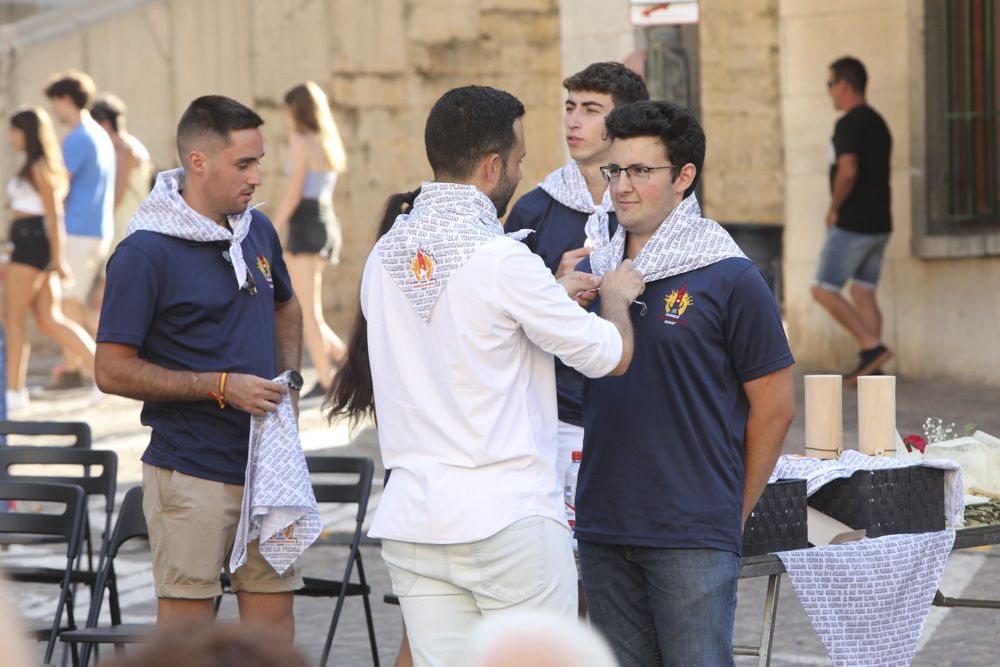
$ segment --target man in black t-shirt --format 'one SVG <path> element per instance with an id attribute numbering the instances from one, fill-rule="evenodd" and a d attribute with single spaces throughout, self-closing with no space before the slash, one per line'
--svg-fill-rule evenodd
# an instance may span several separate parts
<path id="1" fill-rule="evenodd" d="M 858 366 L 844 377 L 849 382 L 855 382 L 858 376 L 881 373 L 881 366 L 893 355 L 881 340 L 882 320 L 875 292 L 891 227 L 890 194 L 890 173 L 891 135 L 882 117 L 865 102 L 867 75 L 863 64 L 855 58 L 844 57 L 830 65 L 827 86 L 835 108 L 845 113 L 836 123 L 832 140 L 830 176 L 832 197 L 826 218 L 827 234 L 812 291 L 814 298 L 857 339 L 860 349 Z M 848 279 L 852 280 L 850 292 L 852 304 L 839 293 Z"/>

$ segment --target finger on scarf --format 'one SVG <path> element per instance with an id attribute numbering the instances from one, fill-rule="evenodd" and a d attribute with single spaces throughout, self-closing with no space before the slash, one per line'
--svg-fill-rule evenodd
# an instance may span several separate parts
<path id="1" fill-rule="evenodd" d="M 564 288 L 569 296 L 573 297 L 582 292 L 599 286 L 601 282 L 601 278 L 588 273 L 577 271 L 573 271 L 562 276 L 558 281 Z"/>

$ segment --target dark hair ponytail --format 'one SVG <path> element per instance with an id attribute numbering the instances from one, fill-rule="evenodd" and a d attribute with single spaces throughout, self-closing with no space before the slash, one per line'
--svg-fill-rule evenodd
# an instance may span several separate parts
<path id="1" fill-rule="evenodd" d="M 329 422 L 339 416 L 345 416 L 355 422 L 361 418 L 370 414 L 374 415 L 374 393 L 370 367 L 367 334 L 367 322 L 364 316 L 359 301 L 349 338 L 345 360 L 334 376 L 324 404 Z M 376 233 L 375 242 L 388 232 L 399 215 L 407 213 L 412 209 L 415 199 L 420 193 L 420 188 L 410 192 L 393 194 L 387 199 L 381 220 Z"/>

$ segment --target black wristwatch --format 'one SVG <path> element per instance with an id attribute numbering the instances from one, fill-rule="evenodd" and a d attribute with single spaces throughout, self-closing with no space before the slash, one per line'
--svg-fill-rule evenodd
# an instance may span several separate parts
<path id="1" fill-rule="evenodd" d="M 289 388 L 298 391 L 302 389 L 304 383 L 301 374 L 295 370 L 290 369 L 285 371 L 282 374 L 287 380 Z"/>

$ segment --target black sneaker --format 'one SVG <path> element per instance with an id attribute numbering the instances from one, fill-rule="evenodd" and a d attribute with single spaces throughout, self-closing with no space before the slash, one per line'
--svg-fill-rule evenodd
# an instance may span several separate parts
<path id="1" fill-rule="evenodd" d="M 326 396 L 327 390 L 318 381 L 309 391 L 300 395 L 300 400 L 308 400 L 316 398 L 322 398 Z"/>
<path id="2" fill-rule="evenodd" d="M 844 380 L 849 383 L 856 383 L 858 376 L 863 376 L 877 374 L 881 374 L 881 366 L 892 357 L 892 351 L 882 344 L 880 344 L 875 347 L 865 350 L 859 351 L 859 363 L 855 370 L 844 376 Z"/>

